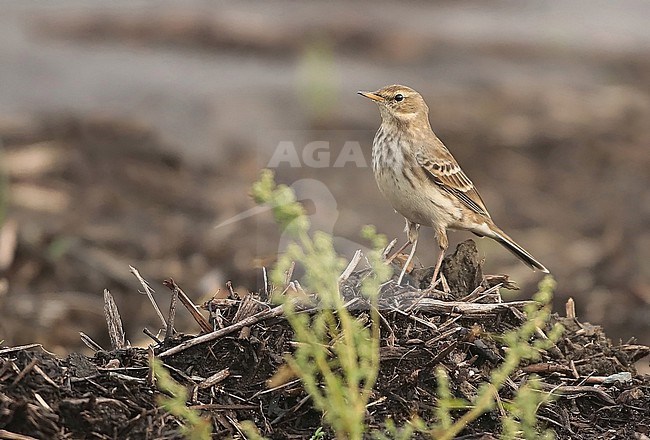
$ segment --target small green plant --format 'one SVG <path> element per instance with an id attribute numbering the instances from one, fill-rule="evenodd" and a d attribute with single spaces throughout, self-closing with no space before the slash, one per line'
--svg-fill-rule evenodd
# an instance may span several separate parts
<path id="1" fill-rule="evenodd" d="M 285 315 L 293 329 L 298 344 L 294 353 L 286 357 L 289 374 L 299 377 L 316 407 L 323 412 L 325 421 L 330 425 L 338 438 L 361 439 L 365 429 L 366 406 L 379 371 L 379 326 L 378 313 L 375 307 L 379 284 L 390 278 L 390 269 L 381 261 L 381 251 L 386 241 L 371 228 L 365 228 L 363 235 L 372 242 L 375 249 L 366 256 L 373 269 L 373 274 L 364 281 L 362 292 L 367 296 L 372 304 L 370 326 L 361 318 L 356 318 L 350 314 L 339 291 L 339 277 L 345 266 L 345 261 L 338 256 L 334 250 L 331 236 L 319 231 L 310 236 L 308 220 L 301 205 L 296 201 L 293 193 L 287 186 L 275 184 L 272 172 L 266 170 L 253 188 L 253 197 L 257 202 L 272 206 L 276 220 L 295 240 L 280 257 L 271 277 L 273 283 L 277 286 L 284 286 L 287 270 L 294 264 L 300 264 L 304 270 L 304 279 L 301 283 L 304 290 L 314 294 L 318 299 L 319 310 L 311 316 L 296 311 L 294 302 L 290 296 L 276 297 L 285 305 Z M 288 374 L 282 370 L 275 378 L 280 381 Z"/>
<path id="2" fill-rule="evenodd" d="M 240 424 L 240 428 L 245 435 L 247 440 L 264 440 L 264 438 L 259 432 L 255 424 L 252 421 L 248 420 L 244 421 Z"/>
<path id="3" fill-rule="evenodd" d="M 159 390 L 168 396 L 158 396 L 158 404 L 167 411 L 176 417 L 183 421 L 180 430 L 181 434 L 186 438 L 192 440 L 207 440 L 211 439 L 211 425 L 209 420 L 203 418 L 198 411 L 188 408 L 187 404 L 188 392 L 186 388 L 172 379 L 169 373 L 163 366 L 161 361 L 155 358 L 151 360 L 151 367 Z"/>
<path id="4" fill-rule="evenodd" d="M 504 404 L 507 411 L 507 415 L 502 422 L 503 428 L 501 438 L 504 440 L 513 440 L 522 438 L 529 439 L 553 439 L 552 432 L 542 432 L 538 429 L 537 412 L 541 405 L 550 401 L 552 397 L 550 393 L 540 391 L 539 378 L 533 375 L 518 391 L 512 401 Z"/>
<path id="5" fill-rule="evenodd" d="M 326 439 L 325 433 L 322 427 L 319 427 L 311 437 L 310 440 L 322 440 Z"/>

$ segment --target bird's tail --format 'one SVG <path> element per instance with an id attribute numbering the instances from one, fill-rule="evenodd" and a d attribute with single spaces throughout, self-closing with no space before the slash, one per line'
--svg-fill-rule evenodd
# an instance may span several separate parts
<path id="1" fill-rule="evenodd" d="M 493 224 L 489 226 L 491 234 L 489 236 L 501 244 L 523 262 L 534 270 L 539 270 L 545 273 L 549 273 L 549 270 L 529 253 L 519 245 L 496 225 Z"/>

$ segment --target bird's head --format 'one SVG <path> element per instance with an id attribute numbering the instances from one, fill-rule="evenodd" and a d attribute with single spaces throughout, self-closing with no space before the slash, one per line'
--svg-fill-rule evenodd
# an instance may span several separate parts
<path id="1" fill-rule="evenodd" d="M 373 92 L 368 92 L 360 91 L 357 93 L 378 103 L 383 122 L 391 122 L 406 123 L 418 119 L 428 119 L 428 113 L 429 109 L 421 95 L 414 90 L 408 87 L 400 85 L 390 85 Z"/>

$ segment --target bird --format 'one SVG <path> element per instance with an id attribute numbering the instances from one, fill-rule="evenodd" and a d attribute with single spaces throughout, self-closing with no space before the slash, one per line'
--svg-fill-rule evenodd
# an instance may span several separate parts
<path id="1" fill-rule="evenodd" d="M 415 253 L 420 226 L 432 227 L 440 252 L 435 266 L 431 285 L 435 286 L 448 244 L 447 230 L 467 230 L 481 237 L 488 237 L 498 242 L 532 269 L 547 273 L 548 269 L 495 224 L 475 186 L 443 143 L 432 130 L 429 119 L 429 108 L 421 95 L 410 87 L 399 85 L 389 85 L 373 92 L 359 91 L 360 95 L 373 101 L 378 105 L 381 117 L 381 124 L 374 138 L 372 150 L 372 167 L 379 190 L 392 205 L 395 210 L 406 219 L 407 242 L 388 261 L 412 245 L 411 251 L 398 279 L 399 286 Z"/>

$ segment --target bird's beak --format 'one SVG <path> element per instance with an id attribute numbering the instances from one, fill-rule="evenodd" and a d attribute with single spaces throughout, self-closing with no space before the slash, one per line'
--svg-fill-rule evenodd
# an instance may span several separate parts
<path id="1" fill-rule="evenodd" d="M 372 100 L 376 102 L 384 102 L 385 100 L 382 96 L 375 94 L 377 93 L 371 92 L 359 91 L 358 94 Z"/>

